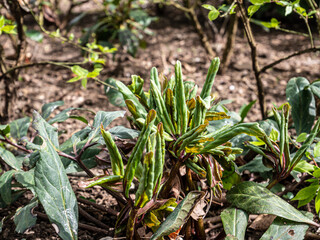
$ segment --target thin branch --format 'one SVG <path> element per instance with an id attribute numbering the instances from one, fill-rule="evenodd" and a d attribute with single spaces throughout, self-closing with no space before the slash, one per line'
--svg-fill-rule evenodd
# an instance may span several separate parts
<path id="1" fill-rule="evenodd" d="M 98 226 L 104 229 L 108 229 L 108 226 L 100 221 L 94 217 L 92 216 L 79 206 L 78 205 L 79 214 L 81 215 L 88 220 L 93 223 L 94 223 L 94 225 Z"/>
<path id="2" fill-rule="evenodd" d="M 110 234 L 110 232 L 104 229 L 99 228 L 89 225 L 81 223 L 78 223 L 79 228 L 86 230 L 88 230 L 92 232 L 102 233 L 108 235 Z M 40 218 L 45 220 L 49 220 L 48 216 L 46 214 L 36 211 L 33 212 Z"/>
<path id="3" fill-rule="evenodd" d="M 96 203 L 80 197 L 78 197 L 77 200 L 78 202 L 88 205 L 92 206 L 97 209 L 113 215 L 116 216 L 118 215 L 118 212 L 111 208 L 107 208 L 101 205 Z"/>
<path id="4" fill-rule="evenodd" d="M 259 72 L 259 74 L 260 74 L 271 68 L 276 65 L 280 63 L 293 57 L 308 53 L 320 51 L 320 47 L 316 47 L 314 48 L 310 48 L 295 52 L 285 57 L 279 59 L 263 67 Z"/>

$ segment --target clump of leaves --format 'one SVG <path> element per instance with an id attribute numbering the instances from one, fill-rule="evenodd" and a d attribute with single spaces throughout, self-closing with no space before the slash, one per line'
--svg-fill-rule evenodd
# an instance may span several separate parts
<path id="1" fill-rule="evenodd" d="M 99 19 L 99 20 L 94 26 L 90 27 L 82 38 L 82 43 L 87 43 L 93 33 L 98 43 L 104 46 L 117 46 L 119 43 L 130 55 L 135 56 L 136 52 L 139 47 L 145 47 L 146 44 L 143 40 L 143 34 L 152 34 L 148 27 L 152 21 L 156 20 L 156 17 L 151 17 L 143 7 L 141 1 L 133 0 L 126 1 L 120 0 L 111 1 L 107 0 L 103 1 L 105 16 Z"/>

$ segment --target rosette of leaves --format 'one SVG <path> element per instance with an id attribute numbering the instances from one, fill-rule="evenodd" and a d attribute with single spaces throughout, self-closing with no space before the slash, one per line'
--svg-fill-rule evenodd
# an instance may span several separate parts
<path id="1" fill-rule="evenodd" d="M 209 132 L 207 127 L 210 121 L 219 120 L 229 118 L 225 112 L 219 112 L 215 111 L 214 98 L 211 93 L 215 77 L 219 67 L 220 61 L 216 57 L 212 62 L 200 95 L 197 95 L 198 86 L 193 81 L 184 81 L 182 73 L 181 63 L 178 61 L 175 66 L 175 75 L 170 78 L 160 77 L 156 68 L 152 68 L 150 78 L 150 89 L 146 92 L 143 91 L 144 80 L 138 76 L 132 76 L 132 84 L 128 86 L 119 81 L 116 82 L 118 89 L 122 94 L 128 109 L 133 116 L 129 118 L 135 126 L 140 130 L 145 121 L 147 110 L 154 109 L 157 113 L 156 124 L 162 122 L 164 131 L 164 137 L 166 141 L 166 148 L 168 156 L 166 160 L 171 171 L 161 192 L 161 196 L 168 196 L 175 177 L 180 174 L 179 169 L 185 165 L 190 185 L 185 190 L 189 190 L 193 189 L 193 181 L 199 181 L 206 178 L 208 187 L 219 190 L 215 192 L 218 193 L 222 185 L 223 171 L 228 178 L 226 182 L 231 181 L 236 182 L 238 178 L 235 169 L 233 161 L 236 153 L 241 153 L 241 149 L 232 147 L 229 140 L 238 134 L 245 133 L 251 135 L 259 136 L 267 140 L 265 133 L 256 123 L 241 123 L 234 126 L 227 125 L 215 132 Z"/>
<path id="2" fill-rule="evenodd" d="M 263 156 L 263 161 L 264 165 L 268 167 L 273 168 L 274 172 L 274 179 L 269 184 L 268 188 L 270 188 L 280 181 L 288 177 L 289 175 L 295 168 L 303 159 L 311 145 L 314 141 L 320 130 L 320 120 L 319 118 L 307 136 L 307 133 L 302 133 L 297 139 L 300 143 L 300 138 L 302 141 L 301 147 L 295 140 L 291 139 L 288 129 L 289 123 L 289 111 L 290 107 L 289 103 L 285 103 L 282 107 L 280 114 L 274 107 L 273 110 L 274 118 L 278 126 L 279 132 L 274 130 L 271 133 L 270 137 L 268 137 L 268 141 L 260 139 L 257 141 L 247 145 L 250 149 Z"/>

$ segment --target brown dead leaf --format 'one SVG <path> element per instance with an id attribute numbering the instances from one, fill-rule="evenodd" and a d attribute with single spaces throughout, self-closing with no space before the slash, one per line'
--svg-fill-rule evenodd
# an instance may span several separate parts
<path id="1" fill-rule="evenodd" d="M 276 217 L 277 216 L 267 214 L 264 214 L 260 215 L 253 221 L 249 227 L 249 228 L 253 229 L 257 231 L 263 231 L 263 232 L 267 230 L 272 223 Z"/>

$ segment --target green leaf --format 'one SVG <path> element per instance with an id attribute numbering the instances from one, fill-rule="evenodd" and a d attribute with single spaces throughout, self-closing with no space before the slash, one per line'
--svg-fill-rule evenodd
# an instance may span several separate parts
<path id="1" fill-rule="evenodd" d="M 42 43 L 40 42 L 42 42 L 44 37 L 43 36 L 42 32 L 41 31 L 33 30 L 35 29 L 30 29 L 25 32 L 25 33 L 27 37 L 34 41 Z"/>
<path id="2" fill-rule="evenodd" d="M 262 5 L 266 3 L 269 3 L 271 1 L 269 0 L 250 0 L 250 2 L 254 5 Z"/>
<path id="3" fill-rule="evenodd" d="M 30 125 L 31 119 L 30 117 L 25 117 L 23 118 L 22 118 L 15 120 L 10 123 L 10 133 L 11 137 L 18 139 L 22 139 L 21 138 L 26 136 Z"/>
<path id="4" fill-rule="evenodd" d="M 109 131 L 112 135 L 118 137 L 122 139 L 133 139 L 139 137 L 139 135 L 140 131 L 134 129 L 123 127 L 125 126 L 118 126 L 111 128 Z"/>
<path id="5" fill-rule="evenodd" d="M 72 72 L 77 76 L 82 78 L 86 78 L 89 72 L 89 71 L 77 65 L 75 65 L 71 67 Z"/>
<path id="6" fill-rule="evenodd" d="M 15 174 L 15 179 L 24 187 L 32 191 L 33 194 L 36 195 L 34 188 L 35 187 L 34 176 L 34 169 L 32 169 L 28 171 L 17 171 Z"/>
<path id="7" fill-rule="evenodd" d="M 317 142 L 314 148 L 313 153 L 314 157 L 316 158 L 320 156 L 320 142 Z"/>
<path id="8" fill-rule="evenodd" d="M 99 128 L 101 124 L 105 127 L 106 127 L 113 121 L 117 118 L 121 117 L 125 117 L 124 116 L 126 112 L 124 111 L 115 111 L 109 112 L 103 111 L 99 111 L 96 115 L 94 119 L 93 125 L 91 125 L 95 128 Z"/>
<path id="9" fill-rule="evenodd" d="M 296 131 L 298 135 L 303 132 L 310 133 L 316 115 L 315 102 L 313 94 L 310 88 L 306 88 L 310 85 L 308 80 L 302 77 L 298 77 L 290 79 L 287 85 L 286 90 L 286 97 L 292 108 L 292 116 L 294 123 Z"/>
<path id="10" fill-rule="evenodd" d="M 253 182 L 242 182 L 236 186 L 227 193 L 227 200 L 234 206 L 242 209 L 249 213 L 256 214 L 271 214 L 288 219 L 293 221 L 311 224 L 317 226 L 319 225 L 305 216 L 299 211 L 282 199 L 257 183 Z"/>
<path id="11" fill-rule="evenodd" d="M 320 168 L 316 169 L 313 173 L 313 176 L 316 178 L 320 178 Z"/>
<path id="12" fill-rule="evenodd" d="M 35 130 L 37 130 L 39 135 L 46 139 L 50 140 L 54 147 L 57 148 L 58 148 L 59 144 L 58 139 L 58 134 L 57 129 L 49 124 L 42 118 L 38 112 L 34 111 L 32 125 Z"/>
<path id="13" fill-rule="evenodd" d="M 108 176 L 103 176 L 98 178 L 97 180 L 95 177 L 93 182 L 89 182 L 87 186 L 85 187 L 87 188 L 97 185 L 101 185 L 109 183 L 115 183 L 121 181 L 123 178 L 123 176 L 115 175 L 106 175 Z"/>
<path id="14" fill-rule="evenodd" d="M 279 217 L 277 217 L 270 226 L 260 239 L 261 240 L 271 240 L 269 239 L 278 240 L 299 240 L 304 239 L 306 232 L 309 227 L 307 224 L 298 223 L 294 221 L 292 221 Z M 311 220 L 313 219 L 313 214 L 308 212 L 302 212 L 305 216 Z"/>
<path id="15" fill-rule="evenodd" d="M 105 87 L 105 93 L 110 103 L 116 106 L 122 107 L 126 106 L 125 103 L 123 96 L 119 90 L 117 90 L 116 80 L 112 78 L 109 78 L 104 82 L 110 85 L 115 87 L 116 89 L 106 86 Z"/>
<path id="16" fill-rule="evenodd" d="M 6 124 L 7 125 L 0 125 L 0 135 L 5 136 L 10 132 L 10 125 Z"/>
<path id="17" fill-rule="evenodd" d="M 213 6 L 209 4 L 203 4 L 202 7 L 211 11 L 211 10 L 215 10 L 217 9 Z"/>
<path id="18" fill-rule="evenodd" d="M 28 229 L 35 225 L 36 223 L 37 218 L 35 214 L 33 214 L 33 209 L 38 206 L 38 201 L 36 200 L 37 201 L 33 201 L 27 205 L 21 208 L 18 208 L 14 216 L 14 222 L 16 226 L 15 231 L 22 234 Z"/>
<path id="19" fill-rule="evenodd" d="M 296 142 L 304 142 L 307 138 L 307 133 L 302 133 L 297 137 Z"/>
<path id="20" fill-rule="evenodd" d="M 22 166 L 22 161 L 20 161 L 9 151 L 1 147 L 0 148 L 0 157 L 11 167 L 16 170 L 19 170 Z"/>
<path id="21" fill-rule="evenodd" d="M 316 95 L 319 99 L 320 97 L 320 81 L 316 81 L 312 83 L 311 82 L 310 88 L 314 95 Z"/>
<path id="22" fill-rule="evenodd" d="M 35 190 L 41 203 L 42 204 L 49 219 L 54 225 L 57 232 L 62 239 L 67 240 L 73 240 L 77 239 L 78 219 L 78 211 L 77 200 L 70 184 L 63 165 L 57 152 L 51 140 L 51 133 L 52 129 L 47 126 L 39 114 L 35 112 L 34 115 L 34 121 L 33 125 L 43 139 L 43 143 L 40 150 L 40 158 L 36 163 L 34 179 L 35 181 Z"/>
<path id="23" fill-rule="evenodd" d="M 301 161 L 300 160 L 296 166 L 295 166 L 293 170 L 296 171 L 303 173 L 306 172 L 310 174 L 315 170 L 315 166 L 309 163 L 304 160 Z"/>
<path id="24" fill-rule="evenodd" d="M 210 21 L 213 21 L 219 17 L 220 13 L 217 9 L 213 9 L 215 10 L 211 10 L 208 14 L 208 17 Z"/>
<path id="25" fill-rule="evenodd" d="M 198 191 L 192 191 L 188 193 L 188 194 L 178 205 L 175 209 L 166 219 L 161 225 L 151 238 L 151 240 L 154 240 L 159 239 L 164 236 L 166 236 L 178 230 L 182 225 L 186 223 L 192 212 L 198 201 L 203 197 L 203 193 Z"/>
<path id="26" fill-rule="evenodd" d="M 41 111 L 41 116 L 45 119 L 47 119 L 54 110 L 58 107 L 64 105 L 64 102 L 62 101 L 58 101 L 49 103 L 43 105 Z"/>
<path id="27" fill-rule="evenodd" d="M 313 198 L 316 194 L 316 193 L 318 190 L 320 186 L 318 185 L 311 185 L 309 186 L 304 188 L 299 191 L 296 196 L 292 199 L 293 201 L 296 200 L 304 200 L 312 197 Z"/>
<path id="28" fill-rule="evenodd" d="M 293 9 L 294 8 L 290 5 L 288 5 L 287 7 L 286 5 L 285 12 L 285 16 L 286 16 L 292 13 Z"/>
<path id="29" fill-rule="evenodd" d="M 15 170 L 10 170 L 1 175 L 0 180 L 0 195 L 3 201 L 8 205 L 12 202 L 11 185 L 12 178 L 14 173 L 15 173 Z"/>
<path id="30" fill-rule="evenodd" d="M 221 213 L 221 218 L 226 235 L 231 235 L 235 237 L 239 240 L 244 240 L 245 238 L 246 229 L 248 221 L 248 214 L 244 211 L 240 209 L 230 207 L 226 209 Z"/>
<path id="31" fill-rule="evenodd" d="M 273 128 L 272 128 L 269 138 L 274 141 L 276 142 L 277 141 L 279 136 L 279 132 Z"/>
<path id="32" fill-rule="evenodd" d="M 315 205 L 316 213 L 319 213 L 320 207 L 320 196 L 319 191 L 315 199 Z"/>
<path id="33" fill-rule="evenodd" d="M 241 119 L 240 123 L 243 122 L 243 121 L 252 107 L 256 102 L 256 100 L 252 101 L 248 104 L 246 106 L 246 104 L 241 107 L 239 111 L 239 116 L 240 114 Z"/>
<path id="34" fill-rule="evenodd" d="M 249 5 L 247 12 L 248 10 L 248 14 L 250 18 L 255 12 L 256 12 L 260 9 L 260 5 L 251 5 L 250 7 Z"/>

